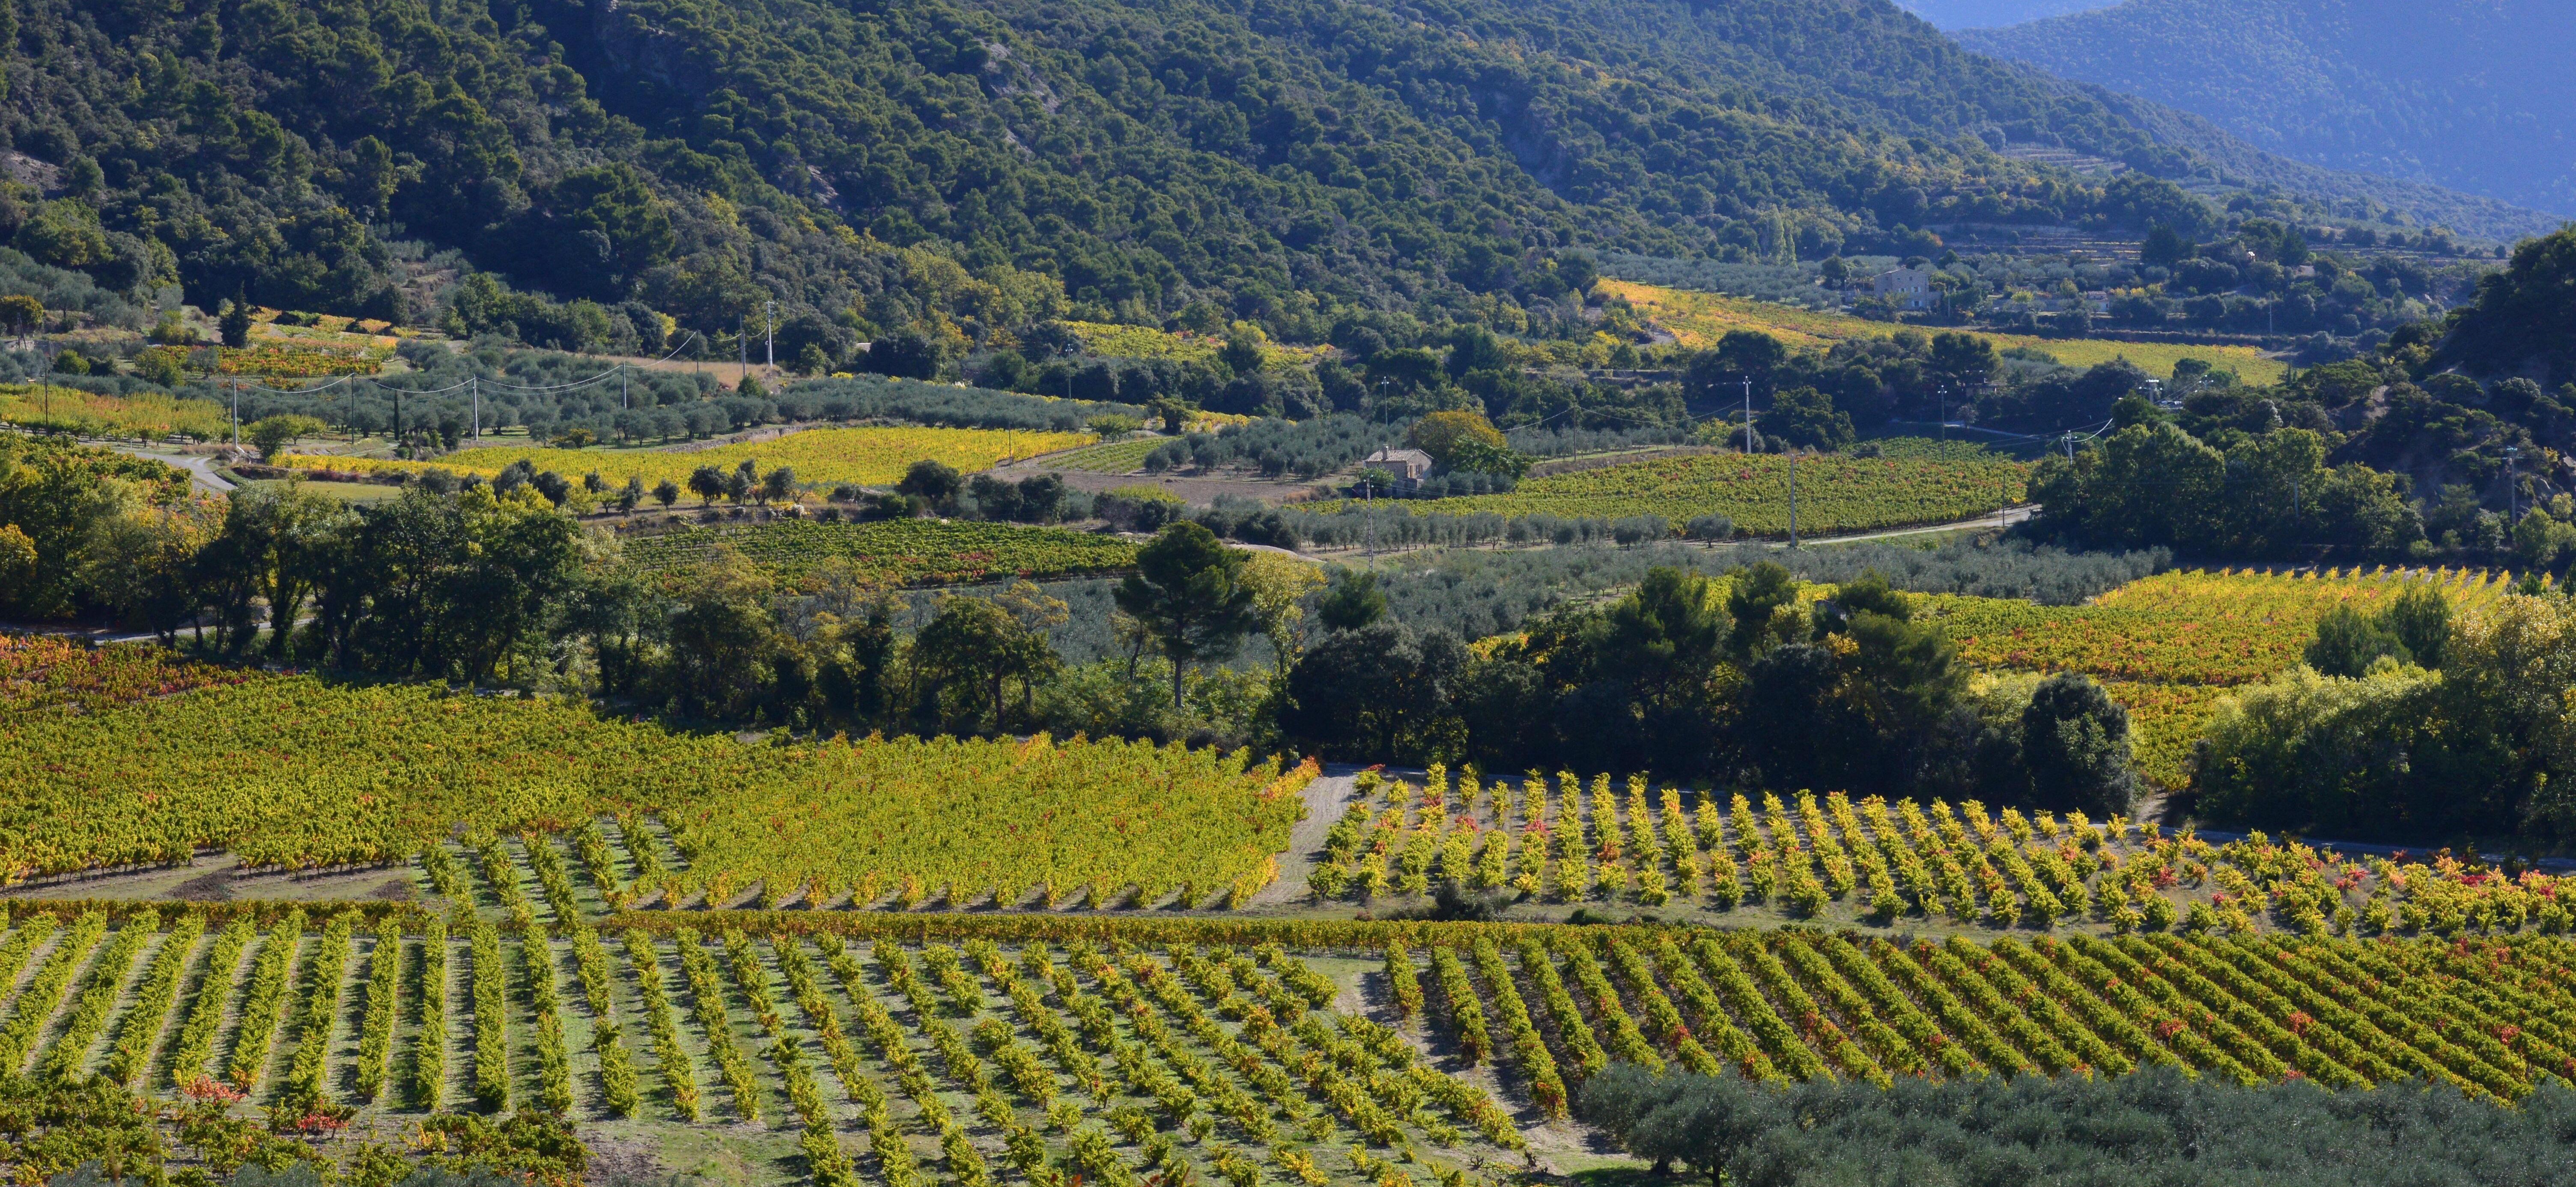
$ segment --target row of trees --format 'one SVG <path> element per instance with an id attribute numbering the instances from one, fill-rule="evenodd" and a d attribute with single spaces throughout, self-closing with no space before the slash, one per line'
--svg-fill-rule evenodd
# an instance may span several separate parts
<path id="1" fill-rule="evenodd" d="M 1857 793 L 1951 794 L 2100 815 L 2128 812 L 2135 794 L 2125 712 L 2085 677 L 2006 681 L 1972 694 L 1967 669 L 1940 624 L 1915 617 L 1908 601 L 1873 573 L 1835 587 L 1830 597 L 1801 609 L 1797 584 L 1784 568 L 1763 562 L 1737 575 L 1721 598 L 1706 575 L 1654 568 L 1633 593 L 1606 606 L 1563 609 L 1531 624 L 1524 635 L 1480 655 L 1444 629 L 1419 630 L 1382 617 L 1383 599 L 1366 575 L 1346 576 L 1325 595 L 1317 617 L 1329 630 L 1297 662 L 1286 680 L 1280 725 L 1287 736 L 1350 759 L 1471 759 L 1490 770 L 1554 764 L 1593 769 L 1650 768 L 1670 776 L 1740 778 L 1766 786 L 1847 788 Z"/>

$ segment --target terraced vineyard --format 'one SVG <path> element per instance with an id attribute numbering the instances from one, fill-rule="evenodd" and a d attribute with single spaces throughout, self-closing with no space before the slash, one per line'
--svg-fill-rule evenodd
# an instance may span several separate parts
<path id="1" fill-rule="evenodd" d="M 848 561 L 863 580 L 882 585 L 945 584 L 1003 576 L 1043 579 L 1132 567 L 1137 546 L 1120 538 L 1058 528 L 958 521 L 908 519 L 862 524 L 780 521 L 751 526 L 697 527 L 625 540 L 625 561 L 644 572 L 666 572 L 703 562 L 719 548 L 732 548 L 750 561 L 791 581 L 805 577 L 830 560 Z"/>
<path id="2" fill-rule="evenodd" d="M 1741 533 L 1786 536 L 1789 527 L 1790 459 L 1782 455 L 1719 453 L 1664 458 L 1528 479 L 1510 493 L 1412 501 L 1403 505 L 1416 514 L 1520 516 L 1534 514 L 1611 519 L 1658 515 L 1677 528 L 1695 517 L 1726 515 Z M 2023 500 L 2028 467 L 1975 446 L 1907 443 L 1878 458 L 1822 455 L 1796 460 L 1797 525 L 1803 535 L 1817 535 L 1974 518 Z M 1328 513 L 1338 504 L 1322 503 L 1313 508 Z"/>

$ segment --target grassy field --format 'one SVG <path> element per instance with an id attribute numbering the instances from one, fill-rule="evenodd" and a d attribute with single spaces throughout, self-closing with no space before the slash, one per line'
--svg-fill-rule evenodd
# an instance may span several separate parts
<path id="1" fill-rule="evenodd" d="M 1889 337 L 1904 326 L 1722 295 L 1605 279 L 1600 282 L 1604 292 L 1627 300 L 1689 347 L 1711 346 L 1730 329 L 1759 330 L 1799 347 L 1824 347 L 1845 339 Z M 2187 358 L 2202 359 L 2253 384 L 2275 384 L 2287 373 L 2288 365 L 2248 346 L 2207 346 L 2161 343 L 2137 343 L 2100 339 L 2061 339 L 1978 331 L 2000 349 L 2030 347 L 2042 350 L 2067 366 L 2086 367 L 2123 357 L 2158 376 L 2170 375 L 2176 363 Z"/>

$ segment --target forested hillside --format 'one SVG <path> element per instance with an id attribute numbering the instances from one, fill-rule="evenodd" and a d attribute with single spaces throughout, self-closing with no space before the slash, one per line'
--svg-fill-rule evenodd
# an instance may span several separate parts
<path id="1" fill-rule="evenodd" d="M 2121 0 L 1897 0 L 1900 6 L 1944 30 L 1998 27 L 2112 6 Z"/>
<path id="2" fill-rule="evenodd" d="M 2263 149 L 2314 163 L 2442 185 L 2561 214 L 2576 213 L 2576 165 L 2570 165 L 2576 90 L 2563 67 L 2576 38 L 2565 4 L 2547 0 L 2135 0 L 2117 7 L 1958 36 L 1970 48 L 2032 63 L 2059 75 L 2128 92 L 2204 115 Z"/>
<path id="3" fill-rule="evenodd" d="M 272 306 L 420 319 L 447 284 L 474 267 L 579 308 L 478 282 L 447 302 L 451 329 L 514 328 L 531 341 L 656 350 L 670 330 L 655 310 L 703 333 L 730 330 L 778 299 L 780 357 L 846 360 L 858 341 L 909 325 L 962 342 L 1055 316 L 1161 320 L 1196 302 L 1319 338 L 1336 308 L 1442 309 L 1514 330 L 1572 316 L 1557 263 L 1574 248 L 1739 260 L 1901 248 L 1924 223 L 1981 220 L 2192 226 L 2213 209 L 2145 173 L 2184 175 L 2204 164 L 2079 90 L 1960 50 L 1885 0 L 1749 0 L 1737 4 L 1465 1 L 1400 10 L 1338 0 L 1293 0 L 1244 11 L 1190 0 L 888 0 L 884 3 L 542 0 L 526 7 L 298 0 L 112 6 L 29 0 L 15 9 L 4 132 L 16 186 L 0 209 L 0 232 L 41 262 L 84 269 L 118 291 L 177 283 L 201 307 L 236 294 Z M 2135 167 L 2107 183 L 2003 158 L 1987 144 L 2060 143 Z"/>

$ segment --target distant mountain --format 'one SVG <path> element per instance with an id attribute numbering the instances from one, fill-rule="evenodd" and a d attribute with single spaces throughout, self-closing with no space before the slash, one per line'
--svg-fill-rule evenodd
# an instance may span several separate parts
<path id="1" fill-rule="evenodd" d="M 2439 185 L 2561 215 L 2576 215 L 2576 70 L 2576 14 L 2566 0 L 2133 0 L 2118 7 L 1955 35 L 1967 47 L 2197 113 L 2260 148 L 2314 164 Z"/>
<path id="2" fill-rule="evenodd" d="M 1896 0 L 1899 6 L 1912 12 L 1941 29 L 1950 30 L 2004 26 L 2113 6 L 2122 0 Z"/>

